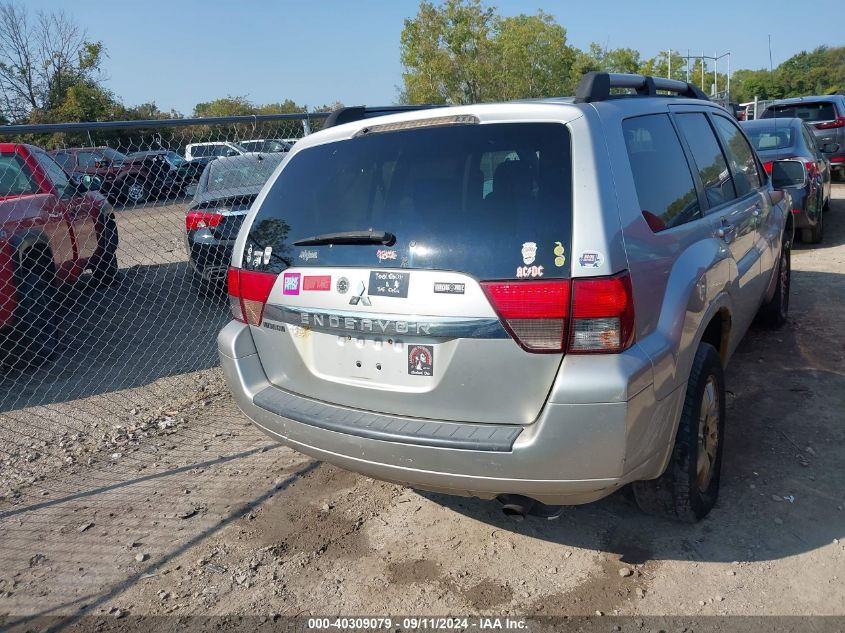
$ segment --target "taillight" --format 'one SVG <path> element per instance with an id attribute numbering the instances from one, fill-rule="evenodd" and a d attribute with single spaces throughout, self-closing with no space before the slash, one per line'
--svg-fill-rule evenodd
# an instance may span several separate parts
<path id="1" fill-rule="evenodd" d="M 573 280 L 535 281 L 482 282 L 481 286 L 504 326 L 522 348 L 532 353 L 619 353 L 630 347 L 634 339 L 634 313 L 632 289 L 629 275 L 627 271 L 611 277 L 582 278 Z"/>
<path id="2" fill-rule="evenodd" d="M 629 273 L 626 271 L 611 277 L 574 279 L 572 290 L 572 311 L 569 348 L 569 353 L 618 353 L 625 350 L 632 344 L 634 335 L 634 315 L 633 296 Z"/>
<path id="3" fill-rule="evenodd" d="M 567 322 L 570 309 L 570 284 L 569 280 L 539 281 L 482 282 L 481 286 L 491 304 L 505 327 L 519 345 L 527 351 L 537 353 L 557 353 L 565 351 L 567 332 Z"/>
<path id="4" fill-rule="evenodd" d="M 224 216 L 218 213 L 211 211 L 196 210 L 192 209 L 187 212 L 186 219 L 186 230 L 188 231 L 206 228 L 212 228 L 217 226 L 224 220 Z"/>
<path id="5" fill-rule="evenodd" d="M 265 305 L 278 275 L 270 273 L 251 271 L 230 267 L 227 274 L 227 284 L 231 311 L 234 319 L 248 324 L 257 326 L 261 325 Z"/>
<path id="6" fill-rule="evenodd" d="M 845 162 L 845 157 L 841 156 L 834 156 L 829 159 L 831 163 L 840 163 Z"/>
<path id="7" fill-rule="evenodd" d="M 818 129 L 827 129 L 845 127 L 845 118 L 841 116 L 832 121 L 813 124 Z"/>

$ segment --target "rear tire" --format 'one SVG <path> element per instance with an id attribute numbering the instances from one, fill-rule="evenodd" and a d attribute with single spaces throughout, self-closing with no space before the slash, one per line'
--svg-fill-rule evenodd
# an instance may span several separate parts
<path id="1" fill-rule="evenodd" d="M 822 242 L 824 230 L 824 211 L 819 213 L 817 220 L 816 225 L 811 228 L 802 230 L 802 241 L 807 243 L 818 244 Z"/>
<path id="2" fill-rule="evenodd" d="M 788 315 L 791 280 L 791 244 L 788 239 L 784 239 L 778 265 L 776 286 L 774 295 L 771 300 L 762 305 L 758 313 L 758 320 L 768 327 L 779 328 L 786 323 Z"/>
<path id="3" fill-rule="evenodd" d="M 124 187 L 122 196 L 126 204 L 137 205 L 144 203 L 149 197 L 149 192 L 148 185 L 143 181 L 138 180 L 127 184 Z"/>
<path id="4" fill-rule="evenodd" d="M 110 216 L 102 221 L 102 226 L 99 230 L 99 243 L 92 267 L 92 273 L 95 281 L 104 285 L 110 285 L 116 281 L 119 271 L 119 267 L 116 254 L 119 241 L 115 218 Z"/>
<path id="5" fill-rule="evenodd" d="M 723 372 L 719 355 L 715 348 L 707 343 L 701 343 L 696 353 L 688 383 L 686 397 L 671 457 L 665 472 L 658 479 L 634 482 L 632 488 L 637 505 L 645 512 L 691 523 L 701 520 L 715 505 L 719 490 L 724 430 L 725 405 Z"/>
<path id="6" fill-rule="evenodd" d="M 8 338 L 3 341 L 6 354 L 6 364 L 17 369 L 36 367 L 51 359 L 57 349 L 59 324 L 58 299 L 52 271 L 38 271 L 31 268 L 22 268 L 15 272 L 15 291 L 17 303 L 14 314 L 14 325 Z"/>

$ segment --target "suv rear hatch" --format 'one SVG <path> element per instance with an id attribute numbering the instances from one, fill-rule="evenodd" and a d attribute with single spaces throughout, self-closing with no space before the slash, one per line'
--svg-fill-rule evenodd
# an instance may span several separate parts
<path id="1" fill-rule="evenodd" d="M 819 146 L 828 142 L 840 144 L 840 150 L 845 150 L 845 112 L 838 111 L 836 101 L 832 99 L 814 99 L 795 103 L 775 104 L 766 109 L 761 118 L 790 117 L 799 118 L 810 126 L 815 136 Z"/>
<path id="2" fill-rule="evenodd" d="M 568 313 L 572 213 L 570 143 L 567 126 L 556 123 L 477 123 L 439 117 L 437 125 L 371 125 L 352 138 L 306 148 L 294 154 L 265 195 L 246 236 L 240 276 L 275 274 L 262 317 L 253 315 L 252 332 L 264 370 L 273 384 L 297 394 L 359 409 L 420 418 L 503 424 L 529 424 L 541 411 L 560 365 Z"/>

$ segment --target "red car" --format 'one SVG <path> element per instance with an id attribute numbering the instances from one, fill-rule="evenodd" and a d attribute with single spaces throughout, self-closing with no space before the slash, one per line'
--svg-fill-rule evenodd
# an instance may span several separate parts
<path id="1" fill-rule="evenodd" d="M 63 287 L 76 281 L 85 269 L 91 269 L 97 281 L 112 282 L 118 273 L 116 254 L 118 239 L 116 223 L 112 207 L 96 189 L 98 181 L 89 177 L 73 179 L 41 148 L 22 144 L 0 143 L 0 339 L 7 363 L 27 365 L 51 357 L 57 338 L 59 298 Z"/>

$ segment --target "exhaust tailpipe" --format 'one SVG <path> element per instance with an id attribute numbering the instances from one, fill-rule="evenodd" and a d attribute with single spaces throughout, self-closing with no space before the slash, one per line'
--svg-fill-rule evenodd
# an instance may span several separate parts
<path id="1" fill-rule="evenodd" d="M 563 510 L 563 506 L 555 505 L 547 505 L 526 496 L 514 494 L 504 494 L 496 498 L 502 505 L 502 513 L 516 521 L 523 521 L 528 515 L 544 518 L 550 520 L 559 518 Z"/>
<path id="2" fill-rule="evenodd" d="M 516 495 L 508 494 L 497 497 L 497 499 L 502 505 L 502 513 L 516 521 L 523 521 L 537 502 L 533 499 L 522 495 Z"/>

